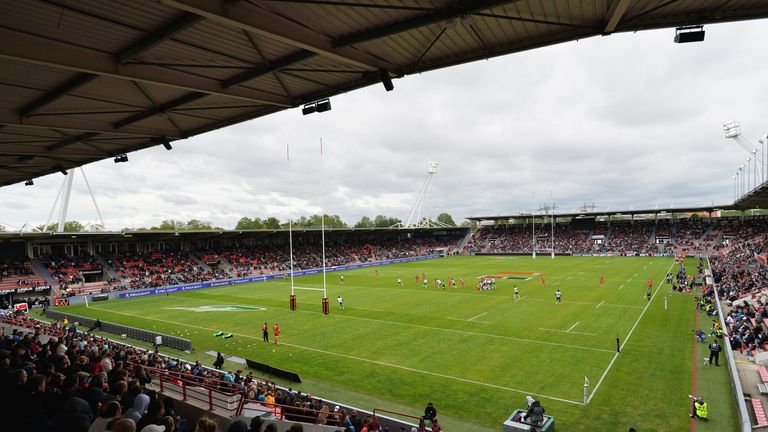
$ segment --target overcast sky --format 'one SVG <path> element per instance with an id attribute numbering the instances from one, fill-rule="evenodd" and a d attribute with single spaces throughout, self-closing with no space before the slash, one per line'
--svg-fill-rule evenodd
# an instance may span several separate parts
<path id="1" fill-rule="evenodd" d="M 733 174 L 749 155 L 736 142 L 723 138 L 722 123 L 739 119 L 746 139 L 755 143 L 768 129 L 768 58 L 765 54 L 768 26 L 766 20 L 707 26 L 705 43 L 672 44 L 674 29 L 591 38 L 395 80 L 395 91 L 387 92 L 379 85 L 332 98 L 332 111 L 303 117 L 297 108 L 175 143 L 172 152 L 159 147 L 129 154 L 130 162 L 116 165 L 110 159 L 84 167 L 109 230 L 156 225 L 163 219 L 198 219 L 231 229 L 242 216 L 287 219 L 289 197 L 295 216 L 321 212 L 339 215 L 351 225 L 364 216 L 386 215 L 406 219 L 426 178 L 427 161 L 440 162 L 439 173 L 433 177 L 424 205 L 423 216 L 449 212 L 458 223 L 467 216 L 507 214 L 530 211 L 534 192 L 537 207 L 552 196 L 560 211 L 570 211 L 586 202 L 604 210 L 731 203 L 733 196 Z M 62 182 L 60 173 L 37 179 L 33 188 L 18 184 L 0 188 L 0 222 L 12 229 L 45 223 Z M 97 222 L 97 215 L 78 170 L 73 189 L 68 221 Z M 286 145 L 290 146 L 290 163 L 286 159 Z M 320 137 L 325 151 L 320 158 Z"/>

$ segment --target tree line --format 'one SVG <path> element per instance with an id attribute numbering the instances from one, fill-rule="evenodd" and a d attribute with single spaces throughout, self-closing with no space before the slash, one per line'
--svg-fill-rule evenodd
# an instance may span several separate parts
<path id="1" fill-rule="evenodd" d="M 158 226 L 136 228 L 137 231 L 183 231 L 206 230 L 225 230 L 221 227 L 215 226 L 210 222 L 193 219 L 186 221 L 171 219 L 165 219 Z M 319 229 L 324 222 L 325 228 L 350 228 L 350 226 L 337 215 L 324 214 L 325 218 L 322 222 L 320 213 L 309 216 L 302 216 L 291 221 L 292 228 L 301 229 Z M 256 217 L 252 218 L 245 216 L 238 221 L 234 230 L 289 229 L 289 221 L 282 221 L 274 217 L 262 218 Z M 373 218 L 364 215 L 353 227 L 362 229 L 367 228 L 387 228 L 402 222 L 399 218 L 382 215 L 378 215 Z M 83 232 L 85 228 L 84 224 L 78 221 L 65 221 L 64 232 Z M 451 226 L 457 226 L 449 213 L 442 213 L 435 219 Z M 37 231 L 57 231 L 59 224 L 49 224 L 46 230 L 45 224 L 40 224 L 33 229 Z M 133 230 L 124 227 L 125 231 Z M 0 225 L 0 232 L 4 227 Z"/>

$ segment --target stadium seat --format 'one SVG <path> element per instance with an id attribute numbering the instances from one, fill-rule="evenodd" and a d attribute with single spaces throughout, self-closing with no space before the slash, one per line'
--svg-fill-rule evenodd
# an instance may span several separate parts
<path id="1" fill-rule="evenodd" d="M 753 426 L 757 427 L 768 426 L 768 417 L 765 412 L 762 402 L 756 398 L 751 398 L 752 405 L 754 410 L 757 423 Z"/>

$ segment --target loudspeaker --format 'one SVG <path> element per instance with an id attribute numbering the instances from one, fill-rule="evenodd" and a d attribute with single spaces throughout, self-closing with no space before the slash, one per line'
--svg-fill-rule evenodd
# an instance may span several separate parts
<path id="1" fill-rule="evenodd" d="M 674 43 L 680 43 L 699 42 L 703 41 L 705 37 L 705 33 L 704 29 L 699 31 L 685 32 L 675 34 Z"/>
<path id="2" fill-rule="evenodd" d="M 331 110 L 331 104 L 329 99 L 323 99 L 325 100 L 318 101 L 316 105 L 316 108 L 317 112 L 323 112 Z"/>

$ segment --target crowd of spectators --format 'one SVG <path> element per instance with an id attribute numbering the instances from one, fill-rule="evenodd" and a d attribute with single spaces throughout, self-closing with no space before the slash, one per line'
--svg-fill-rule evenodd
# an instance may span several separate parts
<path id="1" fill-rule="evenodd" d="M 728 342 L 733 350 L 768 350 L 768 334 L 765 330 L 764 320 L 768 320 L 768 267 L 758 259 L 768 253 L 768 233 L 765 219 L 731 220 L 719 223 L 712 230 L 716 236 L 724 236 L 727 242 L 720 243 L 710 255 L 713 277 L 717 285 L 719 298 L 726 303 L 724 308 L 726 325 L 725 332 Z M 714 294 L 710 289 L 703 292 L 701 303 L 705 305 L 713 300 Z"/>
<path id="2" fill-rule="evenodd" d="M 632 222 L 627 221 L 621 222 L 611 223 L 611 233 L 606 245 L 606 251 L 610 253 L 621 254 L 628 254 L 637 253 L 644 254 L 657 253 L 658 249 L 655 244 L 651 243 L 651 238 L 654 228 L 653 221 L 636 221 Z"/>
<path id="3" fill-rule="evenodd" d="M 327 267 L 358 263 L 370 262 L 426 255 L 433 253 L 438 249 L 445 248 L 455 250 L 458 239 L 442 242 L 432 239 L 381 239 L 374 241 L 369 239 L 347 238 L 341 239 L 337 238 L 326 242 L 325 249 L 325 259 Z M 290 271 L 291 265 L 290 248 L 289 244 L 271 244 L 223 248 L 198 252 L 197 257 L 202 260 L 218 261 L 215 267 L 227 272 L 228 276 L 235 277 Z M 293 244 L 293 271 L 318 268 L 322 267 L 323 261 L 322 243 L 315 241 L 298 241 Z"/>
<path id="4" fill-rule="evenodd" d="M 149 288 L 186 283 L 193 283 L 225 278 L 226 276 L 224 272 L 208 268 L 191 257 L 188 253 L 168 251 L 160 252 L 155 251 L 146 253 L 130 252 L 121 252 L 105 256 L 106 261 L 116 272 L 120 280 L 108 285 L 119 288 L 134 289 Z"/>
<path id="5" fill-rule="evenodd" d="M 86 279 L 83 272 L 90 271 L 98 271 L 103 268 L 97 259 L 86 252 L 80 252 L 79 254 L 70 256 L 58 254 L 50 254 L 41 256 L 40 260 L 47 268 L 51 276 L 59 285 L 64 290 L 73 285 L 80 285 L 85 283 Z"/>
<path id="6" fill-rule="evenodd" d="M 10 257 L 0 257 L 0 289 L 5 288 L 32 287 L 48 285 L 35 271 L 29 258 L 25 257 L 12 256 Z"/>
<path id="7" fill-rule="evenodd" d="M 225 394 L 242 394 L 249 404 L 258 404 L 282 420 L 339 427 L 339 432 L 352 425 L 356 430 L 383 431 L 378 422 L 370 416 L 359 418 L 356 411 L 342 409 L 310 394 L 276 387 L 273 382 L 255 377 L 252 372 L 245 374 L 240 370 L 219 371 L 194 363 L 121 344 L 87 333 L 78 332 L 73 323 L 70 327 L 60 322 L 48 323 L 37 321 L 23 314 L 13 314 L 0 317 L 1 321 L 15 328 L 7 333 L 0 328 L 0 414 L 9 430 L 53 432 L 154 431 L 219 431 L 218 425 L 205 416 L 189 421 L 176 413 L 173 398 L 159 396 L 152 381 L 162 375 L 164 380 L 221 391 Z M 265 425 L 261 416 L 255 416 L 249 426 L 242 420 L 233 421 L 228 430 L 261 432 L 278 430 L 273 426 Z M 288 430 L 300 432 L 304 428 L 297 422 Z"/>

